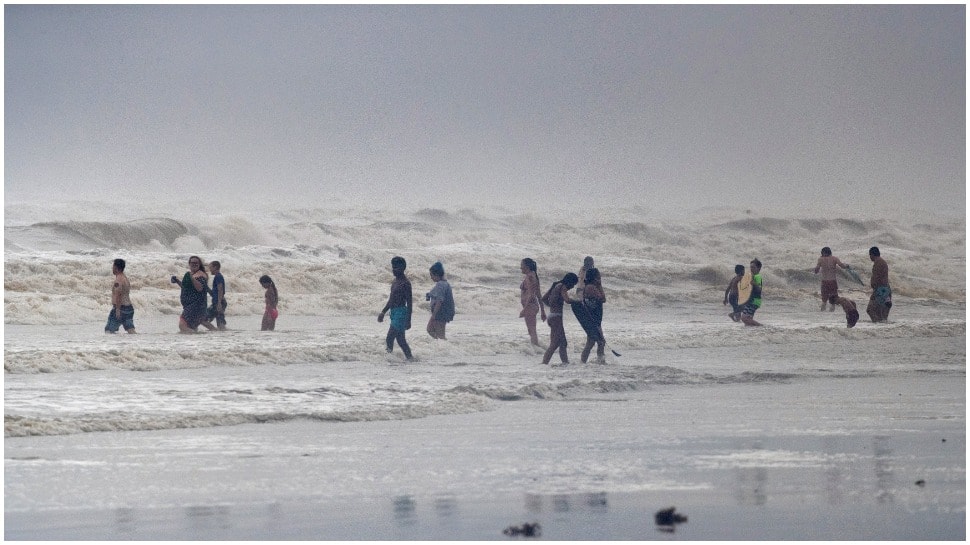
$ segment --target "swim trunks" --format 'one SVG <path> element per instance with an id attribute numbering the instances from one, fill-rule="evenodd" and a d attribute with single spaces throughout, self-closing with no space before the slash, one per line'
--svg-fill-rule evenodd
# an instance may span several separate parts
<path id="1" fill-rule="evenodd" d="M 821 297 L 824 301 L 828 301 L 830 297 L 834 296 L 838 296 L 838 284 L 836 280 L 822 280 L 820 289 L 821 293 Z"/>
<path id="2" fill-rule="evenodd" d="M 884 306 L 888 308 L 892 306 L 891 293 L 891 288 L 888 286 L 881 286 L 876 288 L 872 295 L 872 300 L 879 304 Z"/>
<path id="3" fill-rule="evenodd" d="M 114 307 L 109 313 L 108 320 L 104 330 L 107 332 L 116 333 L 122 325 L 126 331 L 135 329 L 135 326 L 133 322 L 134 308 L 130 305 L 121 305 L 121 321 L 117 321 L 116 314 Z"/>
<path id="4" fill-rule="evenodd" d="M 406 331 L 407 307 L 406 306 L 391 308 L 389 311 L 391 327 L 399 331 Z"/>

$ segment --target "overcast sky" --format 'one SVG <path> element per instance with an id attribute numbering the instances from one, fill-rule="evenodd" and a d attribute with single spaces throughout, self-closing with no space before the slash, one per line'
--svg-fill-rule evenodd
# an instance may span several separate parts
<path id="1" fill-rule="evenodd" d="M 581 204 L 684 208 L 726 205 L 763 209 L 789 204 L 811 213 L 827 203 L 965 209 L 965 6 L 134 6 L 6 5 L 5 12 L 5 199 L 129 196 L 159 199 L 289 200 L 307 205 L 362 202 L 370 206 L 472 206 L 486 204 L 563 208 Z"/>

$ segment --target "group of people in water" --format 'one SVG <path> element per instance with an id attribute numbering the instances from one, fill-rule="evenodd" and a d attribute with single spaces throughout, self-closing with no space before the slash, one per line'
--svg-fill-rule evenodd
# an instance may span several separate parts
<path id="1" fill-rule="evenodd" d="M 581 361 L 586 364 L 594 345 L 597 349 L 597 361 L 604 362 L 606 341 L 602 329 L 603 305 L 606 301 L 599 270 L 595 268 L 593 257 L 587 256 L 578 274 L 568 273 L 560 280 L 555 281 L 542 296 L 535 259 L 527 258 L 522 260 L 520 266 L 523 278 L 520 288 L 520 300 L 522 308 L 519 316 L 525 320 L 532 345 L 540 346 L 536 329 L 538 316 L 550 326 L 550 343 L 544 354 L 542 363 L 547 365 L 558 350 L 562 363 L 568 363 L 567 340 L 564 328 L 563 313 L 566 304 L 573 306 L 576 316 L 587 335 L 587 342 L 581 354 Z M 547 315 L 545 306 L 550 309 Z"/>
<path id="2" fill-rule="evenodd" d="M 179 330 L 183 333 L 196 332 L 200 326 L 210 330 L 226 330 L 227 326 L 225 312 L 228 305 L 226 299 L 226 283 L 221 271 L 220 261 L 213 261 L 208 265 L 213 275 L 211 288 L 205 265 L 199 256 L 191 256 L 188 261 L 189 270 L 185 272 L 181 280 L 173 274 L 169 281 L 181 287 L 180 300 L 183 310 L 179 318 Z M 106 333 L 115 333 L 122 327 L 130 334 L 137 333 L 134 323 L 134 310 L 130 298 L 130 283 L 125 273 L 126 263 L 124 259 L 118 258 L 113 261 L 112 268 L 114 279 L 111 295 L 112 308 L 105 329 Z M 278 316 L 278 294 L 274 281 L 267 275 L 263 275 L 258 281 L 265 291 L 265 311 L 262 319 L 261 330 L 270 331 L 275 329 L 275 323 Z M 210 297 L 212 302 L 211 306 L 207 305 Z"/>
<path id="3" fill-rule="evenodd" d="M 732 311 L 728 316 L 733 320 L 751 326 L 761 326 L 753 317 L 755 312 L 761 305 L 763 281 L 761 275 L 762 264 L 757 258 L 750 262 L 751 270 L 750 275 L 746 275 L 744 265 L 735 265 L 735 274 L 725 290 L 724 303 L 732 305 Z M 845 313 L 848 328 L 854 327 L 860 316 L 854 301 L 839 295 L 837 268 L 845 269 L 863 285 L 862 281 L 851 267 L 833 255 L 830 247 L 823 247 L 814 269 L 814 274 L 820 274 L 820 310 L 834 311 L 837 304 Z M 886 322 L 892 305 L 892 292 L 889 283 L 889 268 L 878 247 L 874 246 L 869 249 L 869 257 L 873 264 L 870 285 L 872 291 L 866 312 L 874 323 Z M 738 301 L 742 292 L 751 294 L 746 296 L 744 302 Z"/>
<path id="4" fill-rule="evenodd" d="M 602 328 L 603 308 L 606 298 L 600 275 L 591 256 L 586 256 L 578 274 L 567 273 L 542 294 L 536 260 L 524 257 L 519 266 L 523 277 L 520 287 L 521 316 L 525 321 L 531 343 L 541 347 L 536 329 L 539 317 L 550 326 L 550 342 L 543 355 L 542 364 L 548 364 L 557 351 L 563 364 L 569 363 L 563 319 L 564 305 L 569 304 L 588 337 L 580 359 L 586 364 L 594 346 L 598 362 L 604 362 L 606 341 Z M 170 282 L 180 287 L 183 310 L 179 318 L 180 333 L 196 332 L 200 326 L 212 330 L 226 330 L 226 287 L 219 260 L 208 264 L 213 276 L 211 288 L 205 265 L 198 256 L 190 256 L 188 269 L 181 279 L 173 275 Z M 392 280 L 389 298 L 377 318 L 379 323 L 390 317 L 385 349 L 391 354 L 395 341 L 408 361 L 414 358 L 405 335 L 410 328 L 413 308 L 412 286 L 405 273 L 408 264 L 403 257 L 395 256 L 391 261 Z M 762 261 L 753 258 L 748 274 L 743 265 L 735 265 L 735 274 L 725 290 L 724 303 L 732 305 L 731 320 L 750 326 L 761 326 L 753 317 L 762 304 Z M 833 255 L 830 247 L 824 247 L 813 272 L 821 275 L 821 310 L 833 310 L 837 304 L 845 311 L 848 328 L 854 327 L 859 318 L 855 303 L 838 294 L 837 268 L 846 269 L 858 279 L 850 267 Z M 432 338 L 446 340 L 446 325 L 455 317 L 455 305 L 451 287 L 446 279 L 443 265 L 437 261 L 428 270 L 435 287 L 425 295 L 432 311 L 426 330 Z M 123 259 L 115 259 L 111 268 L 115 277 L 111 296 L 112 308 L 104 331 L 115 334 L 122 326 L 129 333 L 135 333 L 134 310 L 130 298 L 130 284 L 124 272 L 126 263 Z M 870 285 L 872 292 L 867 311 L 873 322 L 886 322 L 892 305 L 887 263 L 880 255 L 879 248 L 874 246 L 868 252 L 873 265 Z M 258 280 L 265 291 L 265 308 L 261 325 L 261 330 L 274 330 L 279 313 L 277 308 L 279 297 L 274 281 L 266 274 Z"/>
<path id="5" fill-rule="evenodd" d="M 386 338 L 386 349 L 389 354 L 393 351 L 393 344 L 396 340 L 408 361 L 412 360 L 413 356 L 406 339 L 406 332 L 411 326 L 411 319 L 413 307 L 412 288 L 410 281 L 405 274 L 407 263 L 403 257 L 395 256 L 391 261 L 393 278 L 388 301 L 377 317 L 378 322 L 383 322 L 385 317 L 389 314 L 390 322 Z M 432 338 L 446 340 L 446 324 L 452 321 L 455 315 L 455 305 L 452 290 L 445 276 L 444 266 L 439 262 L 435 262 L 429 269 L 429 273 L 435 284 L 431 291 L 426 294 L 426 299 L 430 304 L 431 315 L 426 330 Z"/>

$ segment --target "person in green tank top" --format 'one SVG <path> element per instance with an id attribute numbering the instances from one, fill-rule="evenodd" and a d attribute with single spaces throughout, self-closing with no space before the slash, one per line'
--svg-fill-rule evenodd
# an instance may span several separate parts
<path id="1" fill-rule="evenodd" d="M 748 302 L 744 307 L 741 314 L 741 321 L 747 326 L 760 326 L 763 325 L 753 319 L 754 314 L 760 307 L 762 303 L 762 292 L 763 282 L 761 273 L 762 263 L 757 259 L 753 259 L 750 264 L 750 269 L 752 276 L 752 289 L 751 296 Z"/>

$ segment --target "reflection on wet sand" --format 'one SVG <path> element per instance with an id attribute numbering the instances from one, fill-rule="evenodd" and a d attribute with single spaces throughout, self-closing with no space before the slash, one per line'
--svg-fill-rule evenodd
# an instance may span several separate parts
<path id="1" fill-rule="evenodd" d="M 894 474 L 892 470 L 892 458 L 893 450 L 890 445 L 890 438 L 886 436 L 877 436 L 873 438 L 873 444 L 876 484 L 877 491 L 876 496 L 877 501 L 881 504 L 893 503 L 894 499 L 892 491 L 894 478 Z"/>
<path id="2" fill-rule="evenodd" d="M 739 505 L 753 505 L 757 506 L 766 504 L 768 499 L 767 491 L 768 479 L 768 469 L 762 466 L 754 467 L 738 467 L 736 470 L 736 487 L 734 495 Z M 759 451 L 763 450 L 763 446 L 759 441 L 749 446 L 742 446 L 740 450 L 750 450 Z"/>
<path id="3" fill-rule="evenodd" d="M 603 492 L 595 493 L 571 494 L 540 495 L 536 494 L 525 494 L 525 506 L 528 513 L 539 514 L 545 512 L 547 501 L 553 513 L 564 513 L 585 508 L 598 512 L 604 512 L 608 511 L 607 493 Z"/>

